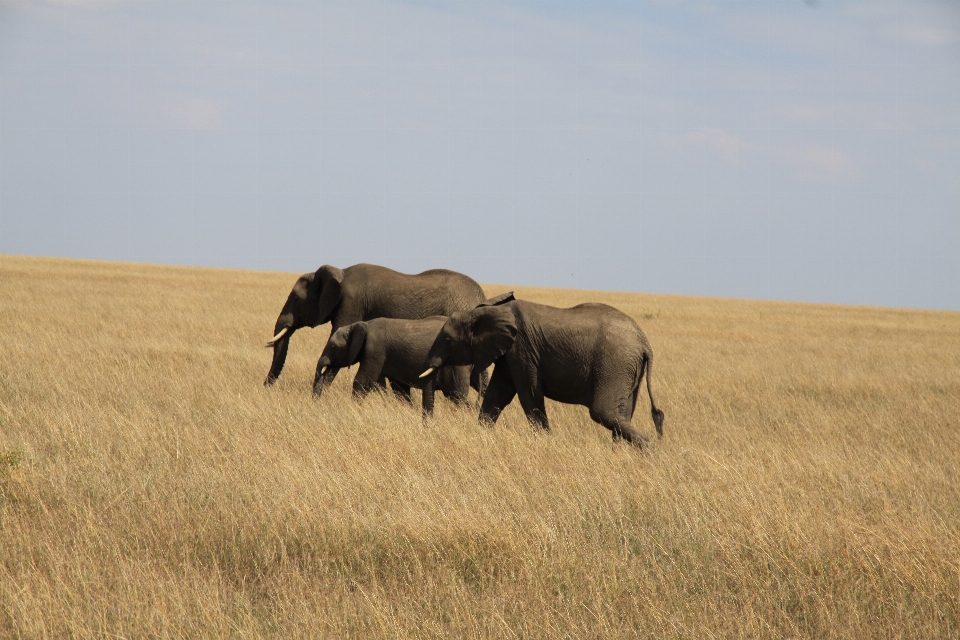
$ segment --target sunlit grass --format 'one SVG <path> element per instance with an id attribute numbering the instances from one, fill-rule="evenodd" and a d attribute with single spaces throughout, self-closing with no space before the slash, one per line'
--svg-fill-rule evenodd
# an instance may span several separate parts
<path id="1" fill-rule="evenodd" d="M 285 370 L 275 387 L 262 388 L 271 353 L 263 347 L 295 275 L 0 257 L 0 637 L 88 636 L 457 637 L 958 637 L 960 625 L 960 314 L 952 313 L 541 289 L 515 288 L 518 297 L 566 307 L 584 301 L 606 301 L 634 316 L 655 349 L 654 390 L 666 414 L 665 435 L 648 454 L 618 443 L 581 408 L 548 403 L 552 433 L 533 432 L 515 404 L 492 430 L 479 427 L 475 413 L 438 398 L 435 418 L 424 425 L 418 408 L 381 395 L 357 403 L 348 394 L 353 371 L 344 371 L 320 401 L 310 398 L 311 377 L 328 328 L 296 333 Z M 641 397 L 633 426 L 652 434 L 648 403 Z M 485 286 L 491 296 L 507 287 Z"/>

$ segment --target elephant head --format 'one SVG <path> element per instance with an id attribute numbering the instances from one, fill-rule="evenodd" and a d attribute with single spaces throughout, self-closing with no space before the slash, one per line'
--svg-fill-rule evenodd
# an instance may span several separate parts
<path id="1" fill-rule="evenodd" d="M 426 362 L 428 368 L 420 377 L 425 377 L 441 366 L 451 365 L 456 366 L 473 365 L 475 369 L 484 370 L 510 349 L 516 339 L 517 331 L 516 319 L 510 306 L 490 306 L 482 305 L 473 310 L 456 312 L 449 317 L 429 350 Z"/>
<path id="2" fill-rule="evenodd" d="M 321 369 L 321 374 L 325 374 L 328 368 L 342 368 L 349 367 L 358 362 L 366 340 L 368 327 L 366 322 L 357 322 L 340 328 L 332 333 L 325 346 L 319 360 L 318 365 Z"/>
<path id="3" fill-rule="evenodd" d="M 280 374 L 284 366 L 290 338 L 297 329 L 304 327 L 314 328 L 331 320 L 341 298 L 341 285 L 344 275 L 342 270 L 325 264 L 314 273 L 305 274 L 298 279 L 280 313 L 275 325 L 274 336 L 265 346 L 274 348 L 272 364 L 264 384 L 271 385 Z"/>

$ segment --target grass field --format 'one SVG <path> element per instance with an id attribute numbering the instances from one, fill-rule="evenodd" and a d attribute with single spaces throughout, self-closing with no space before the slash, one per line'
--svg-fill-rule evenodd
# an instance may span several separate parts
<path id="1" fill-rule="evenodd" d="M 0 260 L 0 637 L 375 637 L 960 638 L 960 313 L 526 288 L 516 287 L 517 297 L 560 306 L 602 300 L 631 314 L 647 332 L 656 356 L 654 391 L 666 415 L 665 436 L 647 453 L 617 443 L 580 408 L 548 403 L 552 433 L 535 433 L 514 402 L 493 429 L 478 427 L 475 414 L 438 398 L 436 418 L 424 426 L 418 409 L 379 395 L 356 404 L 348 393 L 353 371 L 345 371 L 319 402 L 309 396 L 313 370 L 329 328 L 296 333 L 285 371 L 274 388 L 262 387 L 272 353 L 263 346 L 296 275 L 11 257 Z M 650 435 L 654 431 L 643 395 L 633 424 Z M 488 296 L 508 289 L 486 284 Z"/>

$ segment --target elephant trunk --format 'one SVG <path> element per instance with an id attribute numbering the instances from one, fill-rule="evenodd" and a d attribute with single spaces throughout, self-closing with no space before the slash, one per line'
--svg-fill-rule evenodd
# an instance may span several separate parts
<path id="1" fill-rule="evenodd" d="M 340 369 L 341 368 L 331 365 L 322 365 L 318 363 L 317 371 L 315 377 L 313 391 L 313 395 L 316 400 L 321 397 L 324 387 L 328 386 L 332 383 Z"/>
<path id="2" fill-rule="evenodd" d="M 427 369 L 432 370 L 438 369 L 446 365 L 444 354 L 439 353 L 439 350 L 435 349 L 431 349 L 427 356 L 425 363 Z"/>
<path id="3" fill-rule="evenodd" d="M 443 357 L 436 355 L 432 348 L 431 351 L 428 355 L 425 363 L 427 368 L 419 375 L 419 378 L 425 378 L 432 374 L 446 364 Z"/>
<path id="4" fill-rule="evenodd" d="M 471 369 L 470 382 L 470 386 L 476 390 L 481 400 L 489 383 L 489 376 L 485 368 L 482 369 L 478 367 L 474 366 Z"/>
<path id="5" fill-rule="evenodd" d="M 264 382 L 264 386 L 269 386 L 273 384 L 282 372 L 286 359 L 290 336 L 294 332 L 291 330 L 274 342 L 273 347 L 274 352 L 271 366 L 267 376 Z"/>
<path id="6" fill-rule="evenodd" d="M 331 360 L 326 354 L 322 354 L 320 358 L 317 365 L 318 375 L 321 376 L 325 375 L 327 371 L 331 366 Z"/>

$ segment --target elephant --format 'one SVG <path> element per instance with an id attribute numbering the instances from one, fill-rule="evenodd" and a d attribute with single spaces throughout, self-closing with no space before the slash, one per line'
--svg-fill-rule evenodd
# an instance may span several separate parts
<path id="1" fill-rule="evenodd" d="M 422 409 L 425 417 L 432 415 L 434 406 L 434 393 L 437 389 L 460 406 L 466 405 L 470 386 L 471 366 L 458 366 L 440 367 L 430 375 L 420 379 L 419 374 L 423 370 L 427 353 L 447 319 L 447 316 L 434 316 L 426 319 L 412 320 L 381 318 L 358 322 L 342 327 L 332 333 L 320 357 L 319 364 L 322 370 L 338 369 L 360 363 L 353 385 L 353 395 L 362 396 L 378 388 L 383 388 L 385 379 L 422 389 Z"/>
<path id="2" fill-rule="evenodd" d="M 473 364 L 475 368 L 495 367 L 482 401 L 480 422 L 494 424 L 503 410 L 517 395 L 528 420 L 534 425 L 549 430 L 544 398 L 586 406 L 593 420 L 610 430 L 615 441 L 622 438 L 642 448 L 650 440 L 631 426 L 641 381 L 646 372 L 652 418 L 658 435 L 662 438 L 664 413 L 655 405 L 651 384 L 653 353 L 645 334 L 632 318 L 609 305 L 589 303 L 564 309 L 517 299 L 510 292 L 483 303 L 473 310 L 453 312 L 437 336 L 427 355 L 425 377 L 441 366 Z"/>
<path id="3" fill-rule="evenodd" d="M 273 348 L 273 358 L 264 386 L 271 386 L 280 375 L 286 359 L 290 338 L 294 332 L 303 327 L 313 328 L 331 322 L 331 333 L 348 324 L 383 317 L 403 319 L 419 319 L 437 315 L 448 316 L 455 311 L 471 309 L 485 299 L 484 292 L 478 283 L 463 274 L 443 269 L 433 269 L 414 275 L 403 274 L 381 266 L 360 263 L 344 269 L 323 265 L 314 273 L 307 273 L 298 278 L 275 323 L 274 336 L 265 346 Z M 318 396 L 324 387 L 333 381 L 338 370 L 334 369 L 322 376 L 318 363 L 313 389 Z M 474 369 L 470 384 L 480 392 L 486 386 L 486 372 Z"/>

